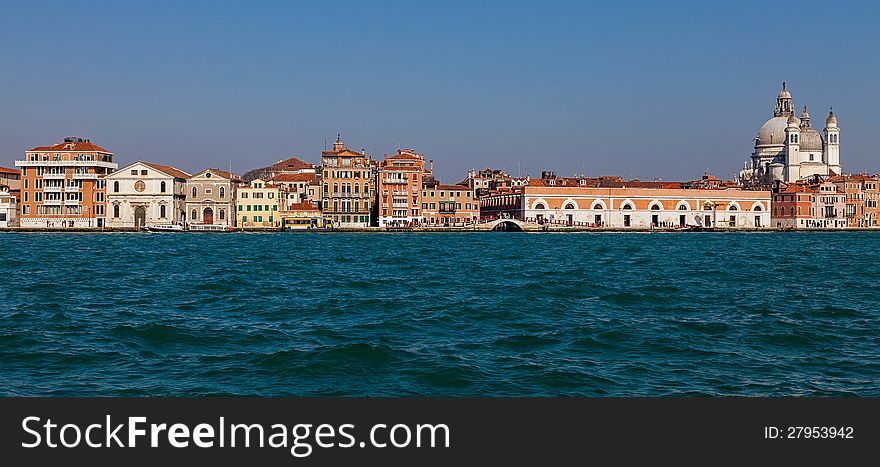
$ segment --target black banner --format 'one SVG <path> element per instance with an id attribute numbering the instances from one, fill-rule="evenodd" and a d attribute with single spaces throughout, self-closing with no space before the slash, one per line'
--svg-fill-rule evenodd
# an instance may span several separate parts
<path id="1" fill-rule="evenodd" d="M 480 463 L 516 465 L 621 465 L 667 462 L 684 465 L 795 463 L 841 465 L 875 458 L 880 439 L 877 418 L 880 399 L 764 398 L 653 398 L 649 399 L 577 398 L 520 399 L 502 398 L 140 398 L 6 398 L 0 400 L 0 451 L 5 465 L 49 465 L 60 461 L 67 465 L 299 465 L 470 465 Z"/>

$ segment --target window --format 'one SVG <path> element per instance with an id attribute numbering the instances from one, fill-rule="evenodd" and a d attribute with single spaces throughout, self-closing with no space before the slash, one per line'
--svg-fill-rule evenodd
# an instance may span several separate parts
<path id="1" fill-rule="evenodd" d="M 536 210 L 542 210 L 546 209 L 546 206 L 542 203 L 538 203 L 535 207 Z"/>
<path id="2" fill-rule="evenodd" d="M 212 194 L 212 189 L 205 189 L 204 192 L 207 196 L 208 195 Z"/>
<path id="3" fill-rule="evenodd" d="M 138 171 L 136 170 L 131 170 L 130 173 L 132 176 L 136 176 L 138 173 Z"/>
<path id="4" fill-rule="evenodd" d="M 225 211 L 224 209 L 220 209 L 219 212 L 219 219 L 221 220 L 225 220 Z"/>
<path id="5" fill-rule="evenodd" d="M 160 218 L 166 218 L 166 206 L 164 205 L 160 205 Z"/>
<path id="6" fill-rule="evenodd" d="M 238 211 L 241 212 L 242 212 L 243 208 L 243 206 L 242 205 L 238 205 Z"/>
<path id="7" fill-rule="evenodd" d="M 194 187 L 192 189 L 192 196 L 194 199 L 197 195 L 197 189 L 198 188 Z"/>
<path id="8" fill-rule="evenodd" d="M 196 211 L 195 209 L 191 211 L 191 220 L 197 220 L 197 209 Z"/>
<path id="9" fill-rule="evenodd" d="M 120 207 L 118 204 L 114 204 L 113 209 L 113 217 L 115 218 L 119 218 L 120 216 Z"/>
<path id="10" fill-rule="evenodd" d="M 166 191 L 166 182 L 164 181 L 163 180 L 160 184 L 160 193 L 165 193 Z M 165 215 L 161 216 L 164 217 L 164 216 Z"/>
<path id="11" fill-rule="evenodd" d="M 221 199 L 225 198 L 225 189 L 224 187 L 220 187 L 219 192 L 219 196 Z M 222 220 L 222 217 L 221 218 Z"/>
<path id="12" fill-rule="evenodd" d="M 652 206 L 651 204 L 650 210 L 654 211 L 661 210 L 661 206 L 658 204 L 653 204 Z"/>
<path id="13" fill-rule="evenodd" d="M 628 203 L 621 208 L 624 210 L 632 210 L 632 205 Z"/>
<path id="14" fill-rule="evenodd" d="M 120 190 L 120 186 L 118 181 L 114 181 L 113 187 L 113 191 L 117 194 Z M 114 216 L 117 217 L 119 216 Z"/>

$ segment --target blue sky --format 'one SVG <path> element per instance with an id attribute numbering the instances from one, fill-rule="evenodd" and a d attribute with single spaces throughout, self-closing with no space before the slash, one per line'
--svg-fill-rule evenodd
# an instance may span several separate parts
<path id="1" fill-rule="evenodd" d="M 833 105 L 841 126 L 842 162 L 846 171 L 880 170 L 877 151 L 870 143 L 880 80 L 880 42 L 875 24 L 880 8 L 869 2 L 520 2 L 160 2 L 55 2 L 4 2 L 0 28 L 0 164 L 9 166 L 28 148 L 58 141 L 67 134 L 87 137 L 115 153 L 120 164 L 142 159 L 195 171 L 208 166 L 244 171 L 292 155 L 317 164 L 323 145 L 341 132 L 347 145 L 379 157 L 401 146 L 414 148 L 435 161 L 435 171 L 445 182 L 463 179 L 467 169 L 489 166 L 538 176 L 542 170 L 593 175 L 617 174 L 632 178 L 692 179 L 707 171 L 729 178 L 750 155 L 754 134 L 771 113 L 781 81 L 788 80 L 796 105 L 809 104 L 815 127 L 821 128 L 829 107 Z"/>

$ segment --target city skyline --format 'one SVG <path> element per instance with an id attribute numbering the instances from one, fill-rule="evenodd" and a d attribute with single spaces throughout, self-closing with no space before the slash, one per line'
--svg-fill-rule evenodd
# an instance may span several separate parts
<path id="1" fill-rule="evenodd" d="M 127 6 L 96 2 L 72 11 L 44 4 L 13 5 L 0 33 L 8 67 L 1 76 L 3 113 L 0 119 L 0 166 L 10 166 L 28 149 L 72 135 L 86 137 L 115 153 L 121 166 L 139 159 L 175 166 L 193 173 L 209 166 L 240 173 L 292 156 L 316 164 L 339 132 L 350 146 L 379 159 L 401 147 L 411 148 L 438 162 L 435 172 L 442 181 L 456 183 L 472 168 L 491 167 L 534 177 L 549 169 L 561 174 L 612 175 L 642 179 L 686 180 L 699 178 L 705 170 L 730 179 L 752 152 L 754 134 L 770 115 L 781 81 L 788 81 L 798 107 L 806 103 L 817 117 L 833 106 L 843 135 L 844 172 L 879 171 L 870 142 L 871 112 L 876 105 L 878 63 L 862 59 L 871 51 L 869 18 L 878 10 L 871 4 L 837 4 L 831 10 L 807 1 L 795 11 L 766 12 L 755 2 L 751 8 L 687 3 L 660 6 L 635 2 L 620 6 L 558 3 L 549 6 L 468 4 L 443 8 L 434 5 L 276 4 L 253 5 L 222 3 L 200 10 L 188 5 Z M 653 21 L 662 7 L 664 22 Z M 36 34 L 42 27 L 54 33 Z"/>

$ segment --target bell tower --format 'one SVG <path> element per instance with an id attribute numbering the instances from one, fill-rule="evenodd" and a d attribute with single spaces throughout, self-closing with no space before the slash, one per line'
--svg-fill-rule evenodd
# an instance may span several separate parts
<path id="1" fill-rule="evenodd" d="M 837 125 L 837 119 L 832 109 L 826 119 L 826 125 L 823 131 L 825 136 L 825 142 L 823 158 L 829 169 L 833 171 L 837 174 L 841 174 L 841 169 L 839 155 L 839 135 L 840 131 Z"/>

